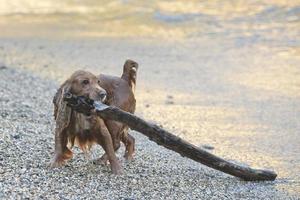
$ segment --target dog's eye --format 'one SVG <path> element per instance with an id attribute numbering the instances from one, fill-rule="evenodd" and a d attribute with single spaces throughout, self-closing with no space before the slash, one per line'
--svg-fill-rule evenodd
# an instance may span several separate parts
<path id="1" fill-rule="evenodd" d="M 100 80 L 98 80 L 98 84 L 100 85 Z"/>
<path id="2" fill-rule="evenodd" d="M 89 80 L 84 80 L 83 79 L 82 84 L 85 85 L 89 84 Z"/>

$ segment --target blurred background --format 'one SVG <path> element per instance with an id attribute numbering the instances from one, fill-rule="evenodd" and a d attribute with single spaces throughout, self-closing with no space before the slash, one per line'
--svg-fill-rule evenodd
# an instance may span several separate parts
<path id="1" fill-rule="evenodd" d="M 298 33 L 299 21 L 299 1 L 295 0 L 254 0 L 250 1 L 236 0 L 229 0 L 223 1 L 219 0 L 205 1 L 193 0 L 185 1 L 175 0 L 171 1 L 163 0 L 140 1 L 136 0 L 104 1 L 106 0 L 88 0 L 84 1 L 76 0 L 45 0 L 41 1 L 37 0 L 9 0 L 11 1 L 1 0 L 0 6 L 1 24 L 6 27 L 2 31 L 3 35 L 19 34 L 24 35 L 40 34 L 44 35 L 69 36 L 82 36 L 89 37 L 93 36 L 116 37 L 144 37 L 157 38 L 162 37 L 172 39 L 193 38 L 197 38 L 201 36 L 211 37 L 240 38 L 246 38 L 246 42 L 270 42 L 284 36 L 286 42 L 294 41 Z"/>
<path id="2" fill-rule="evenodd" d="M 271 168 L 279 172 L 279 179 L 275 187 L 296 195 L 300 192 L 300 52 L 300 0 L 197 0 L 151 0 L 147 1 L 129 0 L 110 1 L 102 0 L 0 0 L 0 61 L 6 65 L 14 68 L 27 70 L 42 77 L 59 83 L 66 79 L 75 69 L 86 69 L 98 73 L 121 74 L 122 66 L 127 57 L 135 60 L 140 64 L 137 87 L 138 114 L 148 119 L 154 120 L 196 145 L 209 144 L 215 147 L 213 152 L 228 159 L 240 160 L 253 166 Z"/>

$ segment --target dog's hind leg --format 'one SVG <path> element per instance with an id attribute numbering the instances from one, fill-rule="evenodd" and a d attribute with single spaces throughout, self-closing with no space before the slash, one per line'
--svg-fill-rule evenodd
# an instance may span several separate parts
<path id="1" fill-rule="evenodd" d="M 122 136 L 121 140 L 124 144 L 126 148 L 125 151 L 124 157 L 127 161 L 131 161 L 133 158 L 133 157 L 135 150 L 135 141 L 134 137 L 129 134 L 128 132 L 128 128 L 127 126 L 124 130 L 123 134 L 122 132 Z"/>

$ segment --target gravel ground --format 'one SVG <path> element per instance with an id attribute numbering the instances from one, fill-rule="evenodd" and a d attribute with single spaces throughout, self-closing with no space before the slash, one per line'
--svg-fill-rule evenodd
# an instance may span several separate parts
<path id="1" fill-rule="evenodd" d="M 43 79 L 23 70 L 2 66 L 0 70 L 0 166 L 0 199 L 298 199 L 296 197 L 275 187 L 283 181 L 267 182 L 245 182 L 205 167 L 160 147 L 139 134 L 133 133 L 136 138 L 137 150 L 135 160 L 127 164 L 123 159 L 124 174 L 119 176 L 112 175 L 107 167 L 94 165 L 91 160 L 102 154 L 102 150 L 97 147 L 92 150 L 90 158 L 86 158 L 79 150 L 75 148 L 75 156 L 65 167 L 58 169 L 49 169 L 48 165 L 54 148 L 53 131 L 54 126 L 51 101 L 58 84 L 53 81 Z M 121 149 L 119 156 L 123 153 Z"/>
<path id="2" fill-rule="evenodd" d="M 296 0 L 284 1 L 238 1 L 233 6 L 232 1 L 185 1 L 181 0 L 167 1 L 102 1 L 99 5 L 93 1 L 72 2 L 57 0 L 46 1 L 34 0 L 28 1 L 11 0 L 10 3 L 0 3 L 0 191 L 0 199 L 181 199 L 300 199 L 300 122 L 300 79 L 299 4 Z M 95 73 L 120 74 L 123 62 L 128 58 L 135 60 L 140 64 L 137 88 L 137 115 L 156 122 L 175 134 L 196 145 L 204 147 L 215 154 L 229 160 L 234 160 L 258 168 L 267 168 L 277 172 L 278 176 L 275 182 L 248 183 L 205 167 L 162 148 L 151 142 L 140 134 L 132 133 L 137 139 L 137 158 L 131 163 L 123 163 L 125 174 L 121 176 L 111 175 L 107 167 L 93 165 L 91 160 L 102 154 L 101 148 L 94 148 L 88 159 L 77 148 L 75 156 L 64 168 L 51 170 L 47 167 L 53 151 L 53 137 L 52 97 L 58 85 L 75 70 L 84 69 Z"/>

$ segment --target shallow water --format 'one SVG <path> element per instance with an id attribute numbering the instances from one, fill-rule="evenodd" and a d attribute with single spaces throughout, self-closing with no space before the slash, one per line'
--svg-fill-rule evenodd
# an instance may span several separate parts
<path id="1" fill-rule="evenodd" d="M 293 44 L 299 41 L 295 38 L 299 36 L 300 3 L 296 0 L 258 0 L 254 1 L 232 0 L 222 0 L 204 1 L 194 0 L 186 1 L 180 0 L 172 1 L 162 0 L 145 1 L 131 0 L 109 1 L 90 0 L 86 1 L 54 0 L 30 0 L 26 1 L 18 0 L 0 1 L 0 8 L 1 24 L 8 27 L 2 32 L 8 35 L 14 34 L 27 35 L 31 35 L 33 31 L 37 34 L 47 35 L 86 36 L 128 37 L 129 36 L 135 37 L 139 36 L 148 37 L 162 37 L 176 40 L 184 38 L 195 38 L 204 36 L 213 37 L 236 38 L 239 45 L 243 45 L 246 43 L 266 42 L 273 43 L 275 42 Z"/>
<path id="2" fill-rule="evenodd" d="M 214 153 L 228 158 L 242 161 L 258 167 L 274 168 L 280 174 L 275 187 L 299 196 L 300 190 L 300 137 L 300 1 L 267 0 L 257 1 L 129 1 L 100 1 L 92 0 L 81 2 L 52 0 L 44 1 L 31 0 L 27 1 L 12 0 L 6 2 L 0 1 L 0 22 L 1 36 L 0 61 L 8 65 L 32 70 L 45 77 L 62 81 L 75 69 L 80 68 L 114 74 L 118 74 L 125 59 L 130 58 L 137 60 L 141 64 L 138 80 L 138 111 L 147 119 L 156 120 L 195 144 L 209 143 L 215 146 Z M 174 96 L 172 100 L 166 99 L 168 95 Z M 174 101 L 174 104 L 167 104 L 166 101 Z"/>

